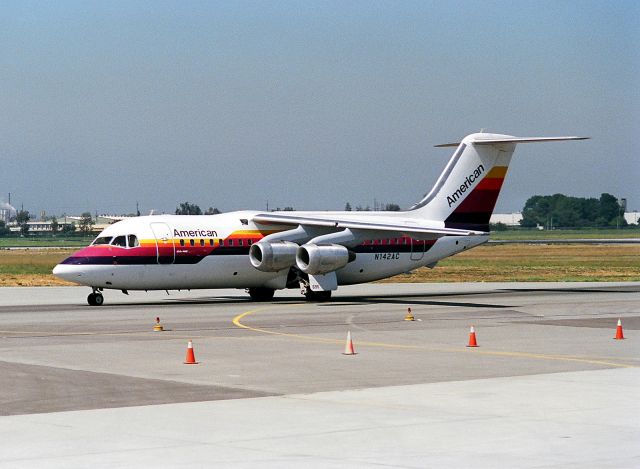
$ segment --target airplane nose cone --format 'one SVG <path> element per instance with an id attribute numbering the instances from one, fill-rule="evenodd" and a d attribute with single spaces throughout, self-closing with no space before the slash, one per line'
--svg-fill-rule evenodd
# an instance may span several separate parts
<path id="1" fill-rule="evenodd" d="M 82 275 L 78 268 L 72 265 L 59 264 L 54 267 L 52 273 L 57 277 L 65 280 L 72 281 L 77 281 Z"/>

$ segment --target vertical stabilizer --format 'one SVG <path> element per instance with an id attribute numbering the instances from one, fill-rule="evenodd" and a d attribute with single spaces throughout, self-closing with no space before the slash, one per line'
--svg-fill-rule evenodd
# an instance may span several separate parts
<path id="1" fill-rule="evenodd" d="M 485 231 L 489 231 L 489 221 L 501 189 L 510 162 L 517 143 L 522 143 L 584 139 L 587 137 L 516 137 L 505 135 L 479 133 L 466 136 L 460 143 L 437 145 L 441 147 L 456 147 L 456 150 L 431 191 L 419 202 L 410 209 L 421 217 L 426 219 L 444 221 L 445 227 Z"/>

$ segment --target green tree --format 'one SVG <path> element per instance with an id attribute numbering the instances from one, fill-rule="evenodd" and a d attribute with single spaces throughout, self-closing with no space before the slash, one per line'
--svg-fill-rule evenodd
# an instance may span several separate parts
<path id="1" fill-rule="evenodd" d="M 95 222 L 89 212 L 85 212 L 81 214 L 81 218 L 78 224 L 78 228 L 82 234 L 87 235 L 89 234 Z"/>
<path id="2" fill-rule="evenodd" d="M 20 232 L 22 236 L 27 236 L 29 231 L 29 227 L 28 222 L 30 218 L 29 212 L 25 210 L 21 210 L 17 212 L 16 219 L 17 224 L 20 226 Z"/>
<path id="3" fill-rule="evenodd" d="M 346 202 L 346 204 L 344 210 L 347 211 L 352 211 L 352 208 L 349 202 Z"/>
<path id="4" fill-rule="evenodd" d="M 21 210 L 17 212 L 16 217 L 16 221 L 18 224 L 22 224 L 28 222 L 30 218 L 30 215 L 28 211 L 25 210 Z"/>
<path id="5" fill-rule="evenodd" d="M 52 231 L 55 235 L 58 232 L 59 228 L 59 224 L 56 217 L 54 215 L 51 219 L 51 225 Z"/>
<path id="6" fill-rule="evenodd" d="M 214 207 L 209 207 L 205 212 L 204 214 L 207 215 L 211 215 L 220 214 L 221 212 L 221 211 Z"/>
<path id="7" fill-rule="evenodd" d="M 191 204 L 190 202 L 184 202 L 179 205 L 176 209 L 175 214 L 178 215 L 202 215 L 202 211 L 199 206 L 195 204 Z"/>
<path id="8" fill-rule="evenodd" d="M 624 215 L 622 206 L 619 203 L 616 197 L 607 193 L 602 193 L 600 199 L 600 208 L 599 212 L 601 219 L 608 221 L 605 223 L 609 226 L 617 226 L 621 227 L 627 225 Z"/>
<path id="9" fill-rule="evenodd" d="M 523 210 L 523 218 L 520 226 L 527 227 L 543 226 L 550 227 L 593 227 L 616 226 L 625 226 L 622 215 L 622 209 L 615 197 L 609 194 L 602 194 L 600 199 L 571 197 L 563 194 L 555 194 L 551 196 L 543 196 L 537 195 L 528 199 Z"/>
<path id="10" fill-rule="evenodd" d="M 387 211 L 400 211 L 401 209 L 399 205 L 394 203 L 388 203 L 387 205 L 386 203 L 384 210 Z"/>
<path id="11" fill-rule="evenodd" d="M 10 232 L 9 228 L 6 227 L 6 223 L 2 220 L 0 220 L 0 237 L 2 237 L 6 236 L 10 234 Z"/>
<path id="12" fill-rule="evenodd" d="M 490 223 L 490 231 L 507 231 L 508 227 L 506 224 L 501 222 L 496 222 L 498 223 Z"/>

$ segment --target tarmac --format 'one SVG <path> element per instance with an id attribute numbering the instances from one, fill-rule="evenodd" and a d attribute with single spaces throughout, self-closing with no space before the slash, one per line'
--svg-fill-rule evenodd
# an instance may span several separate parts
<path id="1" fill-rule="evenodd" d="M 105 306 L 92 308 L 86 304 L 87 288 L 0 288 L 0 467 L 289 467 L 304 464 L 310 467 L 640 467 L 640 368 L 640 283 L 463 283 L 459 284 L 371 284 L 340 288 L 329 303 L 305 303 L 296 290 L 279 292 L 273 302 L 254 303 L 240 290 L 166 292 L 105 292 Z M 183 365 L 188 339 L 193 340 L 197 365 Z M 352 333 L 356 356 L 343 355 L 347 330 Z M 470 325 L 475 327 L 479 348 L 467 348 Z M 626 340 L 613 340 L 618 318 L 622 320 Z M 152 331 L 157 316 L 166 331 Z M 416 321 L 403 320 L 410 306 Z"/>

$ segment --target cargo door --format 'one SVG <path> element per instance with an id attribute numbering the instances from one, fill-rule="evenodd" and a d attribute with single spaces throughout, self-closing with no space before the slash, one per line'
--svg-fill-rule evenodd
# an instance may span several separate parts
<path id="1" fill-rule="evenodd" d="M 411 254 L 410 259 L 413 261 L 419 261 L 423 259 L 425 250 L 426 243 L 423 241 L 411 239 Z"/>

